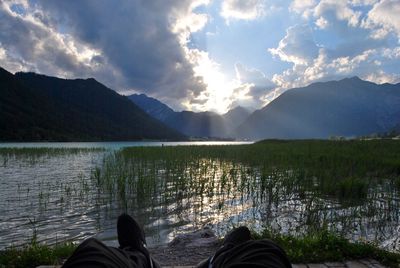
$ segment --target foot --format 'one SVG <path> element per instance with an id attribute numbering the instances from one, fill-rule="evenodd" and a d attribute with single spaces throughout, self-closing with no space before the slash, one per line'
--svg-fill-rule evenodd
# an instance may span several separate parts
<path id="1" fill-rule="evenodd" d="M 224 246 L 230 244 L 235 245 L 235 246 L 245 242 L 252 239 L 251 236 L 249 229 L 245 226 L 241 226 L 233 230 L 228 234 L 225 237 L 225 239 L 223 243 Z"/>
<path id="2" fill-rule="evenodd" d="M 130 247 L 136 249 L 141 249 L 146 246 L 145 236 L 143 229 L 139 225 L 132 217 L 127 214 L 121 214 L 118 219 L 117 224 L 118 241 L 120 245 L 120 248 L 125 248 Z"/>
<path id="3" fill-rule="evenodd" d="M 205 262 L 202 264 L 205 266 L 199 266 L 202 267 L 209 267 L 210 263 L 212 267 L 212 265 L 215 259 L 221 254 L 227 250 L 252 239 L 251 234 L 249 230 L 246 226 L 243 226 L 236 228 L 226 235 L 222 246 L 215 254 L 214 256 L 213 256 Z"/>

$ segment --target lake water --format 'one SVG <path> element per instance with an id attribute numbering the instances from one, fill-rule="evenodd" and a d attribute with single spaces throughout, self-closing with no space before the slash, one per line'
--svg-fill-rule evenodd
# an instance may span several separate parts
<path id="1" fill-rule="evenodd" d="M 169 146 L 192 145 L 231 145 L 250 144 L 254 142 L 250 141 L 201 141 L 179 142 L 171 142 L 149 141 L 136 141 L 132 142 L 126 141 L 124 142 L 35 142 L 13 143 L 0 143 L 0 148 L 94 148 L 117 149 L 128 147 L 153 146 Z"/>
<path id="2" fill-rule="evenodd" d="M 114 150 L 126 147 L 137 146 L 167 146 L 190 145 L 224 145 L 247 144 L 251 142 L 113 142 L 51 143 L 47 142 L 31 143 L 0 143 L 0 148 L 82 148 L 83 150 L 71 152 L 34 153 L 34 151 L 15 153 L 0 153 L 0 249 L 12 246 L 22 245 L 29 242 L 35 234 L 39 242 L 51 244 L 66 240 L 79 241 L 94 235 L 111 245 L 116 245 L 116 218 L 121 211 L 116 204 L 101 204 L 98 200 L 101 195 L 91 179 L 92 172 L 97 167 L 102 165 L 105 156 Z M 149 244 L 162 244 L 172 240 L 173 234 L 169 225 L 165 225 L 160 219 L 138 219 L 147 223 Z M 84 150 L 86 148 L 102 148 L 106 150 Z"/>
<path id="3" fill-rule="evenodd" d="M 326 197 L 307 189 L 300 190 L 296 183 L 298 174 L 292 170 L 270 171 L 256 165 L 251 165 L 213 154 L 214 150 L 202 155 L 192 151 L 179 151 L 186 154 L 174 154 L 175 150 L 183 147 L 172 148 L 167 146 L 190 145 L 235 145 L 246 144 L 250 142 L 108 142 L 100 143 L 0 143 L 0 250 L 10 246 L 17 246 L 29 243 L 34 236 L 39 242 L 52 245 L 62 241 L 79 242 L 88 237 L 95 236 L 109 245 L 117 246 L 116 219 L 124 211 L 132 215 L 144 226 L 149 246 L 169 243 L 176 235 L 209 226 L 221 237 L 234 225 L 245 224 L 259 231 L 266 226 L 284 233 L 300 233 L 325 224 L 330 228 L 338 230 L 352 240 L 377 241 L 382 247 L 399 250 L 400 194 L 392 185 L 383 182 L 368 191 L 366 198 L 355 202 L 343 202 L 331 197 Z M 173 152 L 158 159 L 160 151 L 147 155 L 142 148 L 120 152 L 121 147 L 164 146 Z M 238 159 L 244 159 L 240 148 Z"/>

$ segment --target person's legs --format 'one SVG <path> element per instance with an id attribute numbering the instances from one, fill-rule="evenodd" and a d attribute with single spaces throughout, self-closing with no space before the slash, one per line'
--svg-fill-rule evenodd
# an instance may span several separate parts
<path id="1" fill-rule="evenodd" d="M 203 268 L 214 267 L 257 267 L 280 268 L 290 268 L 291 265 L 283 249 L 273 242 L 269 240 L 260 240 L 256 241 L 251 239 L 250 233 L 247 227 L 239 227 L 226 236 L 223 245 L 215 254 L 215 255 L 205 262 L 203 262 L 197 266 Z"/>
<path id="2" fill-rule="evenodd" d="M 128 253 L 131 260 L 137 265 L 140 265 L 135 267 L 145 267 L 156 268 L 160 267 L 158 263 L 152 259 L 146 245 L 145 235 L 143 230 L 140 226 L 132 217 L 127 214 L 123 214 L 119 216 L 117 224 L 118 240 L 121 249 Z M 145 256 L 147 261 L 144 262 L 142 256 Z"/>
<path id="3" fill-rule="evenodd" d="M 126 252 L 123 250 L 107 246 L 98 240 L 94 238 L 89 238 L 81 243 L 71 256 L 67 260 L 62 267 L 65 268 L 70 268 L 74 267 L 78 268 L 83 267 L 93 268 L 102 267 L 147 267 L 142 264 L 147 264 L 147 259 L 145 255 L 140 252 L 135 252 L 135 259 L 131 262 L 130 253 Z M 139 264 L 140 266 L 135 265 Z"/>
<path id="4" fill-rule="evenodd" d="M 227 249 L 214 258 L 211 263 L 213 267 L 257 267 L 280 268 L 290 268 L 291 265 L 284 251 L 278 245 L 273 242 L 269 240 L 251 240 L 238 245 Z"/>
<path id="5" fill-rule="evenodd" d="M 123 213 L 118 219 L 117 227 L 118 233 L 118 240 L 121 248 L 108 247 L 98 240 L 93 238 L 88 239 L 81 243 L 75 251 L 64 264 L 62 268 L 81 267 L 109 267 L 113 268 L 122 267 L 149 268 L 154 267 L 158 268 L 159 266 L 155 261 L 151 259 L 150 255 L 146 247 L 144 232 L 133 218 Z"/>

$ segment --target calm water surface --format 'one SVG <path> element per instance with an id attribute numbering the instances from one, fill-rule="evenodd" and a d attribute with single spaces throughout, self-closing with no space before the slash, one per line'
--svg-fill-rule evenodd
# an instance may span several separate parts
<path id="1" fill-rule="evenodd" d="M 148 243 L 153 246 L 168 243 L 178 234 L 192 231 L 208 225 L 221 237 L 234 225 L 245 224 L 257 230 L 267 226 L 284 233 L 298 234 L 326 222 L 328 228 L 341 232 L 352 240 L 364 240 L 373 241 L 390 250 L 400 250 L 400 193 L 389 184 L 382 183 L 370 190 L 366 199 L 361 202 L 346 203 L 311 192 L 297 191 L 296 172 L 289 170 L 264 174 L 262 168 L 221 158 L 199 157 L 190 152 L 178 161 L 175 155 L 168 159 L 160 159 L 157 150 L 155 159 L 140 156 L 141 149 L 128 153 L 119 149 L 132 146 L 225 145 L 246 144 L 250 142 L 109 142 L 105 143 L 2 143 L 0 151 L 0 249 L 26 244 L 35 236 L 40 243 L 53 244 L 62 241 L 79 242 L 88 237 L 95 236 L 109 245 L 117 246 L 116 221 L 119 214 L 128 212 L 144 225 Z"/>
<path id="2" fill-rule="evenodd" d="M 254 142 L 250 141 L 201 141 L 179 142 L 170 142 L 148 141 L 137 141 L 131 142 L 127 141 L 125 142 L 34 142 L 12 143 L 0 143 L 0 148 L 94 148 L 117 149 L 128 147 L 153 146 L 168 146 L 191 145 L 231 145 L 250 144 Z"/>
<path id="3" fill-rule="evenodd" d="M 5 153 L 0 153 L 0 249 L 15 245 L 22 245 L 29 242 L 35 234 L 40 242 L 54 244 L 60 241 L 71 240 L 77 242 L 94 235 L 111 245 L 116 245 L 116 219 L 118 215 L 126 210 L 117 203 L 108 204 L 100 201 L 104 199 L 104 193 L 101 193 L 91 177 L 94 169 L 101 166 L 106 155 L 117 149 L 133 146 L 164 146 L 191 145 L 224 145 L 247 144 L 251 142 L 221 142 L 112 142 L 52 143 L 47 142 L 33 143 L 0 143 L 0 148 L 102 148 L 106 150 L 85 150 L 70 152 L 45 152 L 39 153 L 27 152 L 15 154 Z M 133 211 L 127 211 L 138 217 L 140 221 L 146 224 L 149 244 L 162 244 L 171 240 L 176 233 L 175 229 L 171 227 L 172 224 L 187 225 L 189 222 L 171 223 L 171 214 L 165 217 L 151 218 L 145 213 L 138 214 Z"/>

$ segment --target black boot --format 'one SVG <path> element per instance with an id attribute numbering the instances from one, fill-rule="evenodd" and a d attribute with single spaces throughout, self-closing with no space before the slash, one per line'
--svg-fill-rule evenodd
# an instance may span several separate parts
<path id="1" fill-rule="evenodd" d="M 225 236 L 224 243 L 223 241 L 223 246 L 229 245 L 233 245 L 235 246 L 245 242 L 252 239 L 251 236 L 251 234 L 249 230 L 246 226 L 242 226 L 233 230 Z"/>
<path id="2" fill-rule="evenodd" d="M 146 243 L 144 231 L 136 221 L 132 217 L 127 214 L 122 214 L 118 217 L 117 226 L 118 241 L 121 249 L 133 250 L 137 250 L 141 252 L 145 255 L 149 262 L 151 268 L 154 266 L 153 261 L 150 256 L 149 252 L 146 247 Z"/>
<path id="3" fill-rule="evenodd" d="M 241 244 L 252 239 L 251 234 L 249 230 L 246 226 L 243 226 L 236 228 L 226 235 L 222 246 L 213 256 L 197 265 L 198 268 L 208 268 L 213 266 L 213 261 L 216 257 L 225 252 L 229 249 Z"/>
<path id="4" fill-rule="evenodd" d="M 137 249 L 140 249 L 146 246 L 145 236 L 143 229 L 139 225 L 132 217 L 127 214 L 121 214 L 118 218 L 117 225 L 118 241 L 121 248 L 125 248 L 129 247 Z"/>

